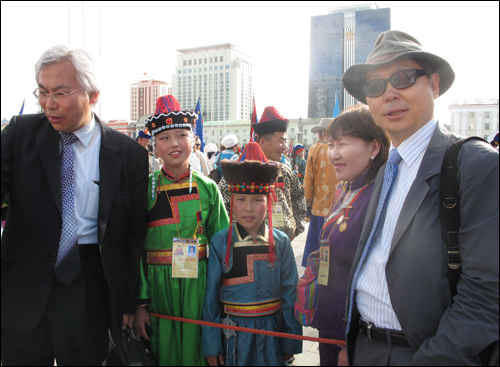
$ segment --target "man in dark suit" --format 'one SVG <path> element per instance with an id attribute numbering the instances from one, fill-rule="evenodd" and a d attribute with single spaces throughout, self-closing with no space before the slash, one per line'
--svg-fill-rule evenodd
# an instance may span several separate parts
<path id="1" fill-rule="evenodd" d="M 148 152 L 132 139 L 102 123 L 91 110 L 100 95 L 92 58 L 83 50 L 73 50 L 65 46 L 55 46 L 46 51 L 36 64 L 36 79 L 38 86 L 34 93 L 44 111 L 40 114 L 14 116 L 1 135 L 1 198 L 3 203 L 6 195 L 10 195 L 8 216 L 2 239 L 1 292 L 1 344 L 3 365 L 53 365 L 54 357 L 59 365 L 100 365 L 106 357 L 108 349 L 108 327 L 116 341 L 122 328 L 132 324 L 138 285 L 139 264 L 144 236 L 148 177 Z"/>
<path id="2" fill-rule="evenodd" d="M 380 35 L 366 63 L 351 66 L 343 76 L 343 84 L 350 94 L 369 106 L 376 123 L 387 131 L 392 141 L 388 162 L 379 172 L 351 271 L 346 320 L 347 355 L 351 365 L 481 365 L 479 353 L 498 340 L 499 330 L 499 217 L 499 155 L 488 145 L 478 141 L 469 141 L 463 145 L 458 156 L 458 175 L 461 225 L 458 235 L 461 260 L 461 271 L 456 295 L 452 296 L 448 275 L 447 247 L 442 238 L 439 195 L 441 164 L 448 150 L 459 138 L 445 129 L 434 117 L 434 100 L 447 91 L 454 81 L 454 71 L 444 59 L 422 50 L 420 43 L 410 35 L 397 31 L 387 31 Z"/>

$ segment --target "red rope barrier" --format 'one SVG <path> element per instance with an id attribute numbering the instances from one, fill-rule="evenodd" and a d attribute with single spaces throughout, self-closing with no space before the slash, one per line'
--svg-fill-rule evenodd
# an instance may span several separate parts
<path id="1" fill-rule="evenodd" d="M 170 320 L 190 323 L 207 326 L 215 327 L 217 328 L 234 330 L 244 332 L 281 337 L 300 340 L 307 340 L 309 341 L 336 345 L 345 346 L 345 341 L 341 340 L 330 339 L 311 337 L 270 331 L 247 328 L 240 327 L 236 326 L 219 324 L 205 321 L 188 319 L 179 317 L 171 316 L 164 315 L 150 312 L 149 315 L 153 317 L 161 318 Z"/>

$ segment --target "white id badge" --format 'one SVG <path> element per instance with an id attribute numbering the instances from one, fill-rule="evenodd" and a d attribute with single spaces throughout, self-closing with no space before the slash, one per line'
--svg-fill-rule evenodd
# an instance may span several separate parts
<path id="1" fill-rule="evenodd" d="M 189 239 L 173 238 L 172 255 L 172 278 L 198 278 L 199 253 L 199 239 Z"/>
<path id="2" fill-rule="evenodd" d="M 320 240 L 320 263 L 318 279 L 318 284 L 326 286 L 328 285 L 329 265 L 330 261 L 329 256 L 330 258 L 330 251 L 329 240 Z"/>
<path id="3" fill-rule="evenodd" d="M 272 204 L 272 215 L 273 227 L 275 228 L 279 228 L 279 227 L 283 228 L 284 226 L 283 206 L 281 201 L 277 201 Z"/>

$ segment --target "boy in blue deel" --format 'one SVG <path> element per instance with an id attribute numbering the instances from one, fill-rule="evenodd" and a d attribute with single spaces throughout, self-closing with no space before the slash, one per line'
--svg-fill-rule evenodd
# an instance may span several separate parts
<path id="1" fill-rule="evenodd" d="M 231 194 L 231 219 L 233 212 L 237 223 L 213 236 L 211 243 L 205 296 L 201 320 L 213 322 L 271 331 L 302 335 L 302 326 L 295 320 L 293 308 L 296 297 L 296 287 L 299 280 L 293 251 L 289 240 L 285 233 L 272 228 L 272 207 L 274 196 L 274 184 L 278 178 L 280 163 L 269 163 L 258 144 L 249 142 L 238 162 L 222 161 L 221 166 Z M 202 352 L 210 366 L 225 365 L 282 365 L 294 355 L 302 352 L 302 341 L 297 340 L 202 326 Z M 269 212 L 269 226 L 266 225 L 265 217 Z"/>

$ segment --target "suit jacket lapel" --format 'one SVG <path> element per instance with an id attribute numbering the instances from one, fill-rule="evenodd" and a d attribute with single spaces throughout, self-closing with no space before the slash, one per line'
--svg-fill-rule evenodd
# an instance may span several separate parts
<path id="1" fill-rule="evenodd" d="M 432 137 L 422 161 L 416 177 L 408 193 L 404 203 L 395 229 L 390 251 L 389 256 L 395 248 L 408 226 L 413 219 L 416 213 L 430 189 L 427 180 L 435 175 L 440 174 L 442 162 L 450 139 L 450 134 L 438 123 L 436 130 Z M 432 189 L 439 190 L 439 186 Z"/>
<path id="2" fill-rule="evenodd" d="M 101 144 L 99 158 L 100 181 L 99 202 L 98 229 L 98 241 L 101 245 L 105 231 L 113 200 L 117 191 L 117 187 L 119 183 L 122 164 L 122 159 L 115 154 L 120 150 L 120 149 L 112 134 L 111 128 L 110 128 L 105 124 L 100 122 L 99 118 L 96 116 L 96 120 L 101 126 L 102 135 L 101 136 Z"/>
<path id="3" fill-rule="evenodd" d="M 41 122 L 44 126 L 38 131 L 36 137 L 37 147 L 49 184 L 50 188 L 58 209 L 62 213 L 61 185 L 60 176 L 59 136 L 58 132 L 54 129 L 47 119 L 43 117 Z"/>

